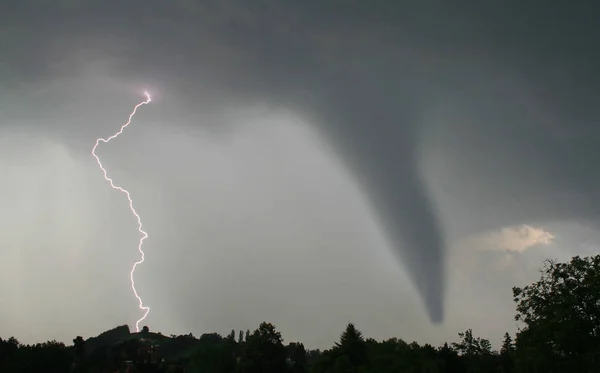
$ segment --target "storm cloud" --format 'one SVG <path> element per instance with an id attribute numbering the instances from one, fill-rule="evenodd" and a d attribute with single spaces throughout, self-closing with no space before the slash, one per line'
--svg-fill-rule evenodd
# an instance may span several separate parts
<path id="1" fill-rule="evenodd" d="M 147 122 L 148 138 L 154 148 L 162 146 L 185 159 L 200 142 L 174 149 L 162 144 L 185 142 L 189 134 L 207 133 L 217 143 L 233 143 L 258 120 L 252 119 L 258 109 L 274 117 L 292 117 L 323 143 L 319 151 L 335 157 L 373 211 L 376 224 L 421 297 L 431 322 L 443 321 L 447 300 L 449 244 L 465 237 L 525 224 L 540 225 L 574 221 L 595 227 L 600 212 L 598 158 L 599 78 L 598 73 L 600 33 L 594 23 L 599 10 L 578 5 L 533 7 L 517 2 L 490 4 L 463 1 L 460 6 L 441 1 L 395 2 L 332 1 L 299 3 L 267 1 L 228 1 L 115 2 L 109 6 L 100 1 L 47 3 L 31 1 L 6 2 L 0 6 L 2 101 L 7 133 L 42 134 L 78 159 L 94 136 L 106 136 L 111 126 L 85 127 L 86 118 L 94 117 L 95 123 L 113 123 L 125 113 L 106 112 L 147 89 L 153 92 L 153 102 L 139 120 Z M 154 173 L 184 179 L 203 167 L 161 166 L 165 169 L 140 169 L 135 182 L 149 187 Z M 117 162 L 124 169 L 138 157 L 157 162 L 155 150 L 137 154 Z M 175 197 L 166 197 L 161 203 L 167 212 L 176 205 Z M 328 188 L 316 178 L 310 182 L 315 191 Z M 112 154 L 129 154 L 115 142 Z M 308 166 L 285 164 L 281 170 Z M 156 239 L 167 244 L 170 233 Z M 174 176 L 177 167 L 188 176 Z M 38 126 L 41 121 L 61 124 Z"/>

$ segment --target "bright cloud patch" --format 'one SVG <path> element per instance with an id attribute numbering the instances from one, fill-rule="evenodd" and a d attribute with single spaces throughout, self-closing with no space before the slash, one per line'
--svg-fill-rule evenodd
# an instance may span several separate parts
<path id="1" fill-rule="evenodd" d="M 528 248 L 540 245 L 548 246 L 554 242 L 555 236 L 542 228 L 538 228 L 527 225 L 523 225 L 515 227 L 506 227 L 498 231 L 491 232 L 469 238 L 469 244 L 480 250 L 505 250 L 518 252 L 522 252 Z"/>

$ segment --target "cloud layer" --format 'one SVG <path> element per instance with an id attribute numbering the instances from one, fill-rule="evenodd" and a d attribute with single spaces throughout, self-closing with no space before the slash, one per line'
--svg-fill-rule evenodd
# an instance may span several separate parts
<path id="1" fill-rule="evenodd" d="M 124 211 L 123 201 L 98 183 L 88 146 L 96 137 L 109 135 L 131 108 L 122 107 L 147 88 L 153 90 L 156 105 L 139 117 L 145 132 L 140 137 L 113 144 L 104 156 L 118 178 L 135 189 L 155 235 L 148 249 L 173 254 L 160 258 L 167 264 L 147 264 L 170 280 L 139 274 L 156 291 L 156 303 L 176 304 L 171 312 L 156 310 L 161 325 L 209 323 L 218 316 L 176 315 L 196 308 L 235 309 L 241 303 L 257 308 L 254 314 L 279 307 L 274 299 L 262 308 L 236 289 L 249 278 L 259 278 L 260 261 L 241 267 L 237 283 L 208 270 L 212 262 L 228 259 L 231 267 L 247 249 L 269 257 L 282 245 L 297 262 L 308 246 L 321 247 L 329 240 L 339 240 L 322 251 L 339 253 L 321 264 L 316 253 L 302 268 L 353 267 L 357 226 L 372 224 L 362 243 L 374 257 L 389 249 L 400 262 L 423 300 L 431 320 L 441 321 L 446 305 L 453 316 L 457 311 L 444 292 L 452 283 L 452 275 L 446 273 L 446 257 L 453 263 L 455 254 L 445 249 L 468 237 L 481 237 L 483 246 L 503 246 L 527 258 L 538 249 L 524 250 L 526 245 L 551 238 L 533 228 L 570 221 L 595 226 L 600 212 L 597 132 L 599 84 L 596 21 L 597 10 L 584 5 L 531 7 L 521 3 L 452 5 L 441 1 L 425 1 L 412 4 L 350 2 L 288 3 L 261 1 L 164 2 L 156 5 L 136 0 L 108 6 L 99 1 L 47 3 L 28 1 L 0 4 L 0 42 L 6 57 L 0 68 L 3 135 L 15 143 L 21 138 L 45 143 L 3 148 L 5 163 L 39 184 L 39 201 L 28 219 L 47 215 L 64 222 L 74 219 L 62 232 L 86 232 L 91 223 L 80 218 L 94 210 L 104 226 L 71 243 L 108 258 L 80 256 L 78 260 L 89 261 L 77 275 L 107 268 L 132 261 L 134 253 L 115 258 L 135 237 L 127 228 L 127 214 L 113 220 L 115 211 Z M 48 246 L 31 232 L 24 217 L 7 240 L 26 264 L 39 250 L 26 254 L 24 246 L 59 252 L 60 239 Z M 87 197 L 73 195 L 71 204 L 87 208 L 64 219 L 60 206 L 42 202 L 57 198 L 69 185 Z M 129 295 L 114 282 L 114 309 L 104 310 L 103 323 L 116 320 Z M 395 290 L 381 291 L 381 297 L 409 299 L 401 275 L 389 275 L 383 283 L 393 282 Z M 56 180 L 56 189 L 42 188 L 46 170 L 61 170 L 62 161 L 78 166 Z M 182 255 L 199 247 L 215 255 L 202 258 L 198 275 Z M 257 279 L 255 297 L 268 298 L 268 281 Z M 212 292 L 213 306 L 195 300 L 194 292 Z M 484 233 L 528 225 L 526 239 L 511 229 L 489 236 Z M 12 186 L 13 201 L 27 200 L 30 193 Z M 63 152 L 56 158 L 40 159 L 40 149 Z M 178 299 L 169 293 L 173 287 L 186 288 L 189 294 Z M 303 190 L 319 196 L 320 207 L 310 205 Z M 343 206 L 364 199 L 367 204 L 349 213 Z M 199 285 L 197 275 L 204 284 L 219 278 L 220 290 Z M 333 280 L 352 274 L 341 269 L 328 274 Z M 219 296 L 244 299 L 243 303 L 214 301 Z M 346 215 L 363 217 L 352 223 L 336 221 Z M 27 244 L 16 245 L 17 235 L 33 237 Z M 311 300 L 314 304 L 328 302 L 323 292 Z M 498 252 L 480 252 L 478 258 L 496 258 Z M 94 198 L 111 200 L 110 204 L 96 206 Z M 184 271 L 190 280 L 170 278 Z M 273 242 L 264 237 L 286 233 Z M 271 214 L 283 214 L 289 218 L 272 219 Z M 365 286 L 364 293 L 384 285 Z M 316 148 L 321 156 L 309 161 Z M 326 212 L 331 217 L 314 224 Z M 200 226 L 213 227 L 197 235 Z M 286 297 L 287 289 L 271 299 Z M 224 234 L 238 239 L 221 241 Z M 320 232 L 321 224 L 332 231 Z"/>

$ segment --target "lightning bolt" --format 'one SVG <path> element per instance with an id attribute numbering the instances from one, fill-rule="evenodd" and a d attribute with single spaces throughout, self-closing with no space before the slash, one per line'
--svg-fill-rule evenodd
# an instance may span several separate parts
<path id="1" fill-rule="evenodd" d="M 134 207 L 132 199 L 129 192 L 123 188 L 115 185 L 112 179 L 107 176 L 107 171 L 103 166 L 99 158 L 95 152 L 100 142 L 106 143 L 119 136 L 130 123 L 138 108 L 151 102 L 151 98 L 148 92 L 144 92 L 146 99 L 135 106 L 129 117 L 128 121 L 123 125 L 121 127 L 119 131 L 106 139 L 102 138 L 98 138 L 92 150 L 92 154 L 96 160 L 98 165 L 104 174 L 104 179 L 109 182 L 112 188 L 125 194 L 129 202 L 129 206 L 131 211 L 137 220 L 138 226 L 138 231 L 141 235 L 138 246 L 138 250 L 141 255 L 141 259 L 133 264 L 130 273 L 130 280 L 132 291 L 138 302 L 139 309 L 144 311 L 144 315 L 136 322 L 136 331 L 139 332 L 139 325 L 147 316 L 151 308 L 143 305 L 143 301 L 136 291 L 134 277 L 134 273 L 138 265 L 144 262 L 145 256 L 142 246 L 144 241 L 149 235 L 142 229 L 142 224 L 141 219 Z"/>

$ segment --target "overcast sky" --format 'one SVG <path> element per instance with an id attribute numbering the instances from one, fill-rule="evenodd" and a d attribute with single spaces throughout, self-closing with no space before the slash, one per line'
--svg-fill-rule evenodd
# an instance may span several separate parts
<path id="1" fill-rule="evenodd" d="M 151 310 L 145 323 L 153 330 L 171 334 L 254 329 L 264 320 L 273 322 L 288 341 L 301 340 L 310 348 L 330 347 L 348 322 L 354 322 L 367 336 L 379 339 L 391 337 L 440 344 L 468 328 L 497 345 L 505 331 L 516 332 L 511 288 L 535 281 L 544 259 L 598 254 L 600 205 L 600 143 L 599 10 L 588 5 L 547 2 L 542 9 L 519 2 L 443 1 L 203 1 L 100 1 L 48 1 L 20 0 L 0 3 L 0 218 L 2 229 L 0 237 L 0 337 L 14 336 L 27 343 L 55 339 L 69 343 L 77 334 L 87 338 L 118 325 L 133 324 L 141 316 L 129 285 L 129 268 L 138 259 L 136 222 L 123 195 L 109 188 L 90 153 L 96 139 L 116 133 L 147 88 L 154 100 L 141 108 L 121 137 L 99 147 L 98 154 L 116 183 L 129 189 L 149 237 L 145 242 L 146 261 L 136 271 L 137 290 Z"/>

